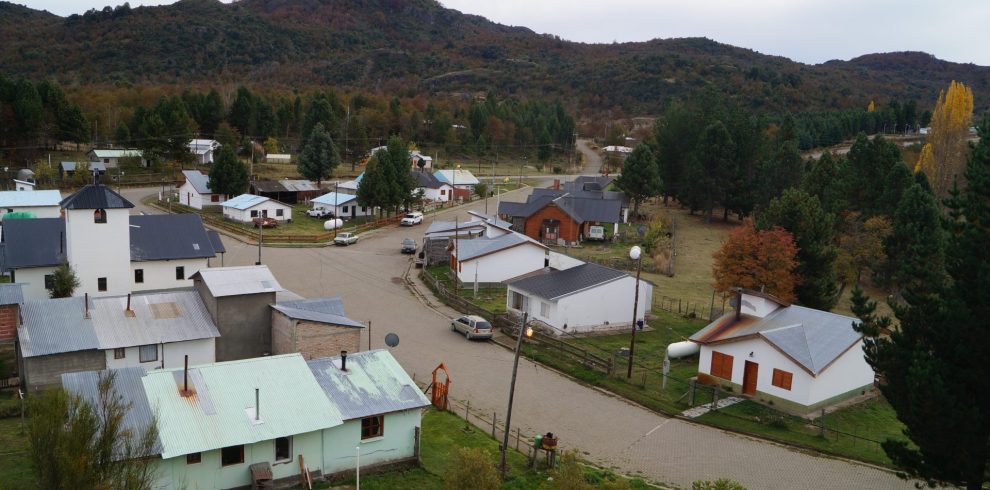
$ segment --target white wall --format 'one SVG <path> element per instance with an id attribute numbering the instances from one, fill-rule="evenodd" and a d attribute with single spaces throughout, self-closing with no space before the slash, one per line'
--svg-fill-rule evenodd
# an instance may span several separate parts
<path id="1" fill-rule="evenodd" d="M 66 235 L 68 260 L 80 281 L 80 286 L 74 291 L 74 296 L 81 296 L 88 292 L 93 297 L 125 294 L 129 293 L 132 280 L 130 265 L 130 244 L 129 209 L 106 209 L 107 222 L 100 224 L 94 223 L 94 209 L 66 210 Z M 98 291 L 98 277 L 107 277 L 107 291 Z"/>
<path id="2" fill-rule="evenodd" d="M 198 193 L 192 185 L 187 181 L 178 189 L 179 203 L 196 209 L 202 209 L 204 202 L 204 196 Z M 205 195 L 205 200 L 209 200 L 209 195 Z"/>
<path id="3" fill-rule="evenodd" d="M 61 208 L 58 204 L 50 206 L 32 206 L 10 207 L 4 207 L 0 208 L 0 221 L 4 215 L 11 212 L 25 212 L 33 214 L 37 218 L 57 218 L 61 216 Z"/>
<path id="4" fill-rule="evenodd" d="M 477 267 L 477 281 L 484 283 L 498 283 L 543 268 L 546 255 L 546 251 L 535 244 L 526 243 L 508 249 L 474 259 L 463 261 L 459 263 L 458 279 L 465 283 L 472 283 L 476 280 L 475 273 Z"/>
<path id="5" fill-rule="evenodd" d="M 208 267 L 207 258 L 149 261 L 130 262 L 130 280 L 129 284 L 133 291 L 143 291 L 193 287 L 193 281 L 189 279 L 195 272 Z M 143 269 L 144 283 L 134 283 L 134 273 L 135 269 Z M 180 266 L 184 267 L 185 279 L 181 280 L 176 280 L 176 268 Z"/>
<path id="6" fill-rule="evenodd" d="M 560 331 L 556 333 L 573 332 L 583 332 L 606 329 L 613 329 L 631 325 L 634 297 L 635 277 L 627 277 L 558 299 L 555 304 L 526 293 L 520 293 L 529 297 L 527 309 L 531 317 L 539 318 Z M 641 280 L 639 292 L 639 304 L 637 310 L 637 319 L 644 319 L 646 313 L 651 309 L 652 285 Z M 547 317 L 541 316 L 541 305 L 544 301 L 551 304 Z M 513 311 L 524 312 L 512 308 L 512 294 L 507 294 L 507 308 Z M 507 291 L 518 292 L 510 286 Z"/>
<path id="7" fill-rule="evenodd" d="M 780 307 L 780 305 L 773 301 L 757 296 L 750 295 L 743 293 L 742 296 L 741 309 L 741 313 L 763 318 Z"/>
<path id="8" fill-rule="evenodd" d="M 863 351 L 863 341 L 861 340 L 854 345 L 839 358 L 834 361 L 832 365 L 819 374 L 816 381 L 810 390 L 809 400 L 812 404 L 817 403 L 847 392 L 873 384 L 876 374 L 866 361 Z"/>
<path id="9" fill-rule="evenodd" d="M 49 290 L 45 289 L 44 276 L 48 274 L 53 274 L 56 267 L 37 267 L 33 268 L 19 269 L 14 272 L 14 276 L 15 282 L 22 284 L 22 293 L 25 300 L 31 300 L 46 299 L 50 297 Z"/>
<path id="10" fill-rule="evenodd" d="M 384 420 L 383 437 L 361 441 L 361 426 L 360 419 L 348 420 L 343 425 L 324 430 L 324 458 L 323 465 L 325 474 L 348 470 L 353 470 L 355 461 L 355 447 L 361 447 L 361 467 L 410 457 L 414 455 L 415 428 L 421 426 L 421 413 L 419 409 L 386 414 Z"/>
<path id="11" fill-rule="evenodd" d="M 125 347 L 125 358 L 115 360 L 114 349 L 105 350 L 107 369 L 142 366 L 147 372 L 162 367 L 162 360 L 166 369 L 173 368 L 180 368 L 184 366 L 184 356 L 189 355 L 189 365 L 209 364 L 215 362 L 215 338 L 209 338 L 178 342 L 155 345 L 159 352 L 158 361 L 140 363 L 139 346 Z"/>
<path id="12" fill-rule="evenodd" d="M 279 202 L 272 200 L 268 200 L 245 210 L 241 210 L 230 207 L 224 207 L 223 212 L 224 216 L 230 219 L 246 223 L 250 223 L 253 219 L 251 215 L 251 211 L 257 211 L 258 218 L 267 212 L 267 217 L 282 221 L 292 219 L 292 208 Z M 283 209 L 283 216 L 276 216 L 276 209 Z"/>
<path id="13" fill-rule="evenodd" d="M 436 189 L 423 187 L 424 193 L 424 199 L 439 202 L 446 202 L 450 200 L 451 196 L 451 186 L 445 184 Z M 441 196 L 441 189 L 443 193 Z"/>
<path id="14" fill-rule="evenodd" d="M 551 251 L 549 256 L 550 262 L 550 267 L 559 270 L 565 270 L 584 264 L 585 262 L 558 252 Z"/>

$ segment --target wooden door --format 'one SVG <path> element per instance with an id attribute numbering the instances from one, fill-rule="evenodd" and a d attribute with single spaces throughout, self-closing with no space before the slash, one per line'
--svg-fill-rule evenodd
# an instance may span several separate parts
<path id="1" fill-rule="evenodd" d="M 751 361 L 746 361 L 745 364 L 743 384 L 743 389 L 742 387 L 743 394 L 750 395 L 754 395 L 756 391 L 758 372 L 758 364 Z"/>

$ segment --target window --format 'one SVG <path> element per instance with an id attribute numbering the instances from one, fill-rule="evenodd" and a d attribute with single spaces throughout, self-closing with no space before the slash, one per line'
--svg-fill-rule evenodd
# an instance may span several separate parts
<path id="1" fill-rule="evenodd" d="M 381 415 L 364 418 L 361 421 L 361 440 L 379 437 L 383 436 L 383 424 L 384 416 Z"/>
<path id="2" fill-rule="evenodd" d="M 346 205 L 342 207 L 342 213 L 346 214 L 347 213 L 349 212 L 349 206 Z"/>
<path id="3" fill-rule="evenodd" d="M 292 441 L 291 437 L 280 437 L 275 439 L 274 443 L 275 451 L 275 463 L 284 462 L 292 461 Z"/>
<path id="4" fill-rule="evenodd" d="M 197 464 L 202 462 L 202 456 L 200 452 L 192 453 L 186 455 L 186 464 Z"/>
<path id="5" fill-rule="evenodd" d="M 175 268 L 175 272 L 176 280 L 184 280 L 185 278 L 184 270 L 184 266 L 178 266 Z"/>
<path id="6" fill-rule="evenodd" d="M 540 316 L 541 316 L 545 318 L 549 317 L 549 314 L 550 306 L 548 303 L 544 302 L 541 301 L 540 310 Z"/>
<path id="7" fill-rule="evenodd" d="M 54 289 L 54 275 L 52 274 L 46 274 L 44 277 L 44 281 L 45 289 L 50 290 Z"/>
<path id="8" fill-rule="evenodd" d="M 114 359 L 124 359 L 126 356 L 126 349 L 124 348 L 115 348 L 114 351 Z"/>
<path id="9" fill-rule="evenodd" d="M 108 158 L 104 158 L 103 160 L 105 164 L 109 164 L 110 163 L 110 159 Z"/>
<path id="10" fill-rule="evenodd" d="M 510 293 L 511 303 L 511 307 L 516 310 L 523 311 L 528 311 L 527 297 L 519 292 L 511 291 Z"/>
<path id="11" fill-rule="evenodd" d="M 14 211 L 14 209 L 12 208 L 7 208 L 7 213 L 13 213 Z"/>
<path id="12" fill-rule="evenodd" d="M 144 281 L 143 269 L 135 269 L 134 274 L 134 279 L 135 283 L 143 283 Z"/>
<path id="13" fill-rule="evenodd" d="M 250 215 L 253 219 L 254 218 L 258 217 L 258 211 L 256 210 L 252 210 L 250 211 Z"/>
<path id="14" fill-rule="evenodd" d="M 713 351 L 712 353 L 710 375 L 718 377 L 731 381 L 732 378 L 733 356 L 727 355 Z"/>
<path id="15" fill-rule="evenodd" d="M 98 279 L 98 291 L 103 292 L 107 291 L 107 278 L 103 277 L 99 278 Z"/>
<path id="16" fill-rule="evenodd" d="M 238 445 L 236 446 L 225 447 L 221 449 L 221 466 L 227 466 L 244 463 L 244 449 L 243 445 Z"/>
<path id="17" fill-rule="evenodd" d="M 211 197 L 211 202 L 219 202 L 220 200 L 220 196 L 216 194 L 212 194 Z"/>
<path id="18" fill-rule="evenodd" d="M 105 209 L 96 209 L 94 212 L 94 223 L 104 224 L 107 223 L 107 215 Z"/>
<path id="19" fill-rule="evenodd" d="M 790 391 L 792 384 L 793 373 L 784 371 L 779 369 L 774 368 L 772 376 L 772 385 L 779 388 Z"/>
<path id="20" fill-rule="evenodd" d="M 144 345 L 139 347 L 139 361 L 143 363 L 148 362 L 153 362 L 158 360 L 158 346 L 154 344 Z"/>
<path id="21" fill-rule="evenodd" d="M 276 212 L 276 217 L 282 217 L 284 213 L 284 210 L 282 209 L 277 209 Z"/>

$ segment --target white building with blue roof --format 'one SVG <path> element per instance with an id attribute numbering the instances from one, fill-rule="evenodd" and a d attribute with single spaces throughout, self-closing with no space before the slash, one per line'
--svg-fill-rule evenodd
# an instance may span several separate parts
<path id="1" fill-rule="evenodd" d="M 336 192 L 330 192 L 310 200 L 314 209 L 322 209 L 333 213 L 333 216 L 338 218 L 347 219 L 366 216 L 370 216 L 374 214 L 374 207 L 359 205 L 356 194 L 351 194 Z"/>
<path id="2" fill-rule="evenodd" d="M 286 204 L 271 198 L 249 194 L 242 194 L 219 204 L 223 209 L 223 214 L 226 219 L 244 223 L 250 223 L 256 218 L 270 218 L 280 221 L 292 221 L 292 207 Z"/>
<path id="3" fill-rule="evenodd" d="M 59 190 L 35 190 L 31 191 L 0 191 L 0 222 L 4 215 L 11 213 L 30 213 L 31 217 L 38 218 L 58 218 L 61 214 L 61 208 L 60 203 L 62 199 Z"/>

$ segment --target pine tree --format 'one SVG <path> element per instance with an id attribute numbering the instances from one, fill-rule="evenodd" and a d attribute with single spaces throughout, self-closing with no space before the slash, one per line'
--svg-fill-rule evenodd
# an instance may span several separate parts
<path id="1" fill-rule="evenodd" d="M 80 284 L 80 282 L 74 271 L 68 263 L 61 263 L 55 270 L 53 274 L 53 287 L 49 292 L 51 298 L 64 298 L 71 297 Z"/>
<path id="2" fill-rule="evenodd" d="M 297 167 L 300 173 L 309 180 L 316 180 L 319 189 L 322 181 L 330 177 L 335 169 L 340 163 L 340 157 L 337 149 L 322 123 L 317 122 L 302 149 L 298 158 Z"/>
<path id="3" fill-rule="evenodd" d="M 720 205 L 725 206 L 730 189 L 737 174 L 736 147 L 726 126 L 720 121 L 716 121 L 704 129 L 700 137 L 688 170 L 685 186 L 685 195 L 692 210 L 701 210 L 707 213 L 707 220 L 711 220 L 715 206 Z"/>
<path id="4" fill-rule="evenodd" d="M 915 183 L 904 194 L 893 215 L 892 226 L 892 234 L 887 241 L 888 255 L 892 270 L 892 281 L 901 288 L 920 292 L 927 285 L 944 283 L 945 269 L 945 260 L 944 255 L 945 239 L 938 205 L 934 196 L 919 184 Z"/>
<path id="5" fill-rule="evenodd" d="M 624 162 L 620 176 L 616 179 L 615 183 L 633 202 L 633 216 L 638 218 L 640 205 L 643 200 L 660 194 L 660 179 L 659 170 L 650 148 L 646 144 L 640 143 Z"/>
<path id="6" fill-rule="evenodd" d="M 304 146 L 317 124 L 321 124 L 326 132 L 332 136 L 337 132 L 337 119 L 330 99 L 324 93 L 317 93 L 310 102 L 305 115 L 301 130 L 302 142 Z"/>
<path id="7" fill-rule="evenodd" d="M 212 192 L 225 195 L 229 197 L 235 196 L 244 192 L 248 185 L 249 176 L 246 167 L 237 157 L 232 146 L 223 146 L 218 153 L 210 171 L 208 185 Z"/>
<path id="8" fill-rule="evenodd" d="M 358 204 L 365 207 L 384 209 L 389 205 L 389 190 L 384 171 L 384 167 L 388 164 L 383 164 L 378 155 L 384 152 L 379 151 L 369 159 L 356 193 Z"/>
<path id="9" fill-rule="evenodd" d="M 836 214 L 848 208 L 845 189 L 842 184 L 840 177 L 846 173 L 845 166 L 847 162 L 844 157 L 835 155 L 826 151 L 818 160 L 813 162 L 801 185 L 801 189 L 810 195 L 816 196 L 820 201 L 824 210 L 831 214 Z"/>

